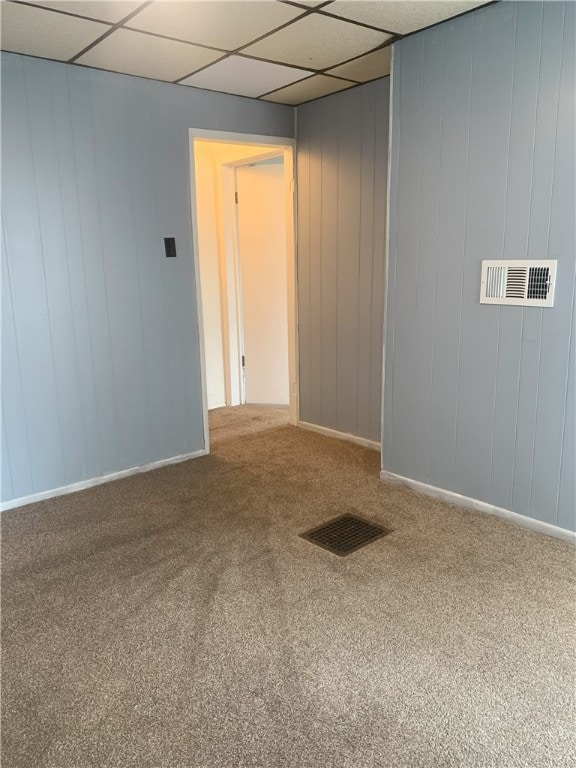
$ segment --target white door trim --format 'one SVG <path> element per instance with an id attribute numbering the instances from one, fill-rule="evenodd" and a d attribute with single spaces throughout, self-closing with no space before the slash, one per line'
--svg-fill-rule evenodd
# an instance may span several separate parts
<path id="1" fill-rule="evenodd" d="M 190 156 L 189 161 L 191 212 L 191 222 L 193 249 L 192 257 L 193 259 L 197 313 L 199 351 L 200 363 L 202 404 L 203 412 L 203 426 L 204 450 L 205 454 L 210 454 L 210 447 L 206 369 L 206 363 L 204 333 L 203 312 L 200 279 L 199 252 L 199 246 L 196 195 L 196 179 L 192 133 L 190 129 L 189 136 Z"/>
<path id="2" fill-rule="evenodd" d="M 224 246 L 224 277 L 221 281 L 223 292 L 221 299 L 221 307 L 227 311 L 222 313 L 222 338 L 225 363 L 225 389 L 227 406 L 242 404 L 241 367 L 242 330 L 241 325 L 242 312 L 240 304 L 242 295 L 240 281 L 235 197 L 236 187 L 234 170 L 231 164 L 224 164 L 221 169 L 222 175 L 222 182 Z"/>
<path id="3" fill-rule="evenodd" d="M 271 155 L 279 151 L 284 153 L 285 184 L 286 190 L 287 239 L 288 301 L 288 334 L 289 356 L 290 396 L 289 412 L 291 424 L 297 424 L 299 416 L 299 403 L 297 331 L 295 225 L 295 139 L 291 138 L 189 128 L 191 221 L 192 227 L 194 270 L 196 287 L 203 410 L 204 448 L 206 454 L 210 452 L 205 350 L 199 260 L 199 252 L 194 151 L 194 141 L 199 140 L 240 144 L 271 145 Z"/>
<path id="4" fill-rule="evenodd" d="M 223 142 L 239 144 L 274 145 L 274 146 L 283 147 L 287 146 L 292 147 L 296 146 L 296 140 L 293 138 L 254 134 L 222 131 L 218 131 L 206 129 L 189 128 L 189 136 L 196 139 L 219 142 Z"/>

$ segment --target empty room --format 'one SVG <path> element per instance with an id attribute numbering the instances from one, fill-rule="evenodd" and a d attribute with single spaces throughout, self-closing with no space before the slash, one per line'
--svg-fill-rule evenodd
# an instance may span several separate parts
<path id="1" fill-rule="evenodd" d="M 576 766 L 576 320 L 575 2 L 559 0 L 0 0 L 2 273 L 1 282 L 1 534 L 2 766 L 12 768 L 552 768 Z"/>

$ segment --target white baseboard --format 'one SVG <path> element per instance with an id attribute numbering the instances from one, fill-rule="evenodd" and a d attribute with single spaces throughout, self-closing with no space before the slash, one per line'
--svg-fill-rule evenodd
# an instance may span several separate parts
<path id="1" fill-rule="evenodd" d="M 0 512 L 6 511 L 15 508 L 40 501 L 72 493 L 137 474 L 146 472 L 166 466 L 202 456 L 206 454 L 205 448 L 201 450 L 161 460 L 147 464 L 96 477 L 46 491 L 37 493 L 0 503 Z"/>
<path id="2" fill-rule="evenodd" d="M 440 499 L 465 508 L 493 515 L 525 528 L 566 541 L 576 545 L 576 533 L 545 522 L 540 521 L 500 507 L 466 496 L 392 473 L 383 469 L 380 473 L 380 479 L 386 482 L 404 485 L 416 491 L 432 497 Z"/>
<path id="3" fill-rule="evenodd" d="M 297 426 L 310 431 L 334 438 L 354 443 L 373 450 L 380 451 L 381 447 L 380 443 L 347 433 L 342 432 L 325 427 L 308 423 L 306 422 L 298 421 Z"/>

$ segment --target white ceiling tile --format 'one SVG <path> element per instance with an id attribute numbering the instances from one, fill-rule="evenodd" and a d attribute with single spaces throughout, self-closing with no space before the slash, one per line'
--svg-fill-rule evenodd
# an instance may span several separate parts
<path id="1" fill-rule="evenodd" d="M 100 68 L 154 79 L 172 81 L 179 79 L 211 63 L 222 55 L 218 52 L 186 43 L 174 41 L 120 28 L 78 59 L 77 63 Z"/>
<path id="2" fill-rule="evenodd" d="M 2 2 L 0 6 L 1 22 L 1 49 L 44 58 L 66 61 L 82 50 L 111 28 L 108 25 L 28 6 L 10 2 Z"/>
<path id="3" fill-rule="evenodd" d="M 377 78 L 386 76 L 390 74 L 391 52 L 391 45 L 387 47 L 368 54 L 362 57 L 329 70 L 329 74 L 354 80 L 361 82 L 366 82 Z"/>
<path id="4" fill-rule="evenodd" d="M 389 36 L 381 32 L 354 25 L 322 15 L 312 14 L 300 20 L 262 40 L 246 48 L 241 52 L 252 56 L 314 69 L 325 69 L 375 48 L 388 40 Z"/>
<path id="5" fill-rule="evenodd" d="M 367 24 L 399 34 L 407 34 L 455 16 L 482 5 L 489 0 L 471 1 L 463 2 L 459 0 L 337 0 L 325 9 L 330 13 L 341 17 Z"/>
<path id="6" fill-rule="evenodd" d="M 186 85 L 252 97 L 256 97 L 309 76 L 310 72 L 298 69 L 237 56 L 232 56 L 208 67 L 180 82 Z"/>
<path id="7" fill-rule="evenodd" d="M 264 100 L 279 103 L 291 105 L 297 105 L 316 98 L 340 91 L 353 86 L 354 84 L 350 82 L 320 75 L 316 75 L 308 79 L 291 85 L 265 97 Z"/>
<path id="8" fill-rule="evenodd" d="M 222 49 L 232 51 L 303 14 L 305 10 L 271 0 L 197 0 L 185 2 L 170 1 L 156 1 L 145 8 L 127 23 L 129 27 Z"/>
<path id="9" fill-rule="evenodd" d="M 26 1 L 45 8 L 57 10 L 115 24 L 123 19 L 137 8 L 143 4 L 143 0 L 138 0 L 134 2 L 127 0 L 26 0 Z"/>

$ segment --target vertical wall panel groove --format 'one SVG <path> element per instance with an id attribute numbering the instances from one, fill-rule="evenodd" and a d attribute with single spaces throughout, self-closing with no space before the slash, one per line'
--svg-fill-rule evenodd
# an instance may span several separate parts
<path id="1" fill-rule="evenodd" d="M 322 335 L 322 357 L 321 366 L 322 396 L 321 424 L 331 428 L 337 428 L 337 405 L 336 356 L 337 346 L 336 333 L 337 311 L 337 271 L 336 256 L 337 232 L 335 226 L 335 212 L 337 204 L 337 157 L 338 153 L 337 134 L 337 100 L 325 98 L 315 104 L 299 108 L 299 117 L 311 108 L 319 108 L 322 118 L 322 200 L 320 257 L 322 279 L 320 304 Z M 306 410 L 301 410 L 301 417 L 304 421 L 307 417 Z M 299 142 L 298 153 L 302 150 Z"/>
<path id="2" fill-rule="evenodd" d="M 67 105 L 70 124 L 70 141 L 68 148 L 72 166 L 70 184 L 74 191 L 68 203 L 67 210 L 69 226 L 72 230 L 71 239 L 71 246 L 75 255 L 73 262 L 77 268 L 74 296 L 75 302 L 76 326 L 84 342 L 84 350 L 90 350 L 88 355 L 85 351 L 79 358 L 79 364 L 83 373 L 81 389 L 85 397 L 83 409 L 86 417 L 88 439 L 95 444 L 93 450 L 93 462 L 90 466 L 90 478 L 104 473 L 106 463 L 103 456 L 103 446 L 98 387 L 97 359 L 93 329 L 94 323 L 90 301 L 89 278 L 89 266 L 94 245 L 89 234 L 85 229 L 86 214 L 82 206 L 86 204 L 82 191 L 83 175 L 83 146 L 80 141 L 78 121 L 75 117 L 74 102 L 75 87 L 67 70 L 66 73 Z M 53 71 L 53 78 L 61 82 L 63 78 L 61 72 Z M 88 399 L 86 394 L 91 390 L 92 397 Z"/>
<path id="3" fill-rule="evenodd" d="M 30 209 L 35 208 L 34 218 L 38 231 L 39 256 L 38 261 L 39 268 L 37 277 L 41 285 L 42 300 L 46 308 L 45 316 L 49 351 L 50 371 L 44 371 L 54 380 L 54 398 L 55 402 L 54 421 L 55 428 L 52 434 L 52 449 L 60 454 L 62 461 L 63 478 L 66 482 L 68 476 L 62 440 L 61 404 L 62 397 L 59 391 L 59 383 L 55 361 L 54 340 L 52 310 L 47 283 L 46 253 L 48 246 L 45 241 L 46 234 L 43 228 L 42 210 L 39 187 L 40 174 L 37 169 L 36 146 L 36 135 L 33 130 L 38 128 L 36 119 L 31 120 L 31 113 L 33 106 L 27 74 L 30 63 L 27 59 L 23 61 L 23 94 L 26 105 L 26 133 L 30 149 L 30 182 L 33 189 L 34 201 L 30 200 Z M 45 83 L 35 83 L 37 89 L 41 92 L 46 89 Z M 46 219 L 50 225 L 53 212 L 48 210 Z M 45 135 L 43 130 L 42 134 L 38 134 L 41 138 Z M 45 130 L 50 130 L 48 125 Z"/>
<path id="4" fill-rule="evenodd" d="M 291 108 L 26 57 L 2 53 L 2 390 L 3 402 L 2 463 L 7 469 L 2 484 L 2 502 L 201 449 L 204 444 L 195 284 L 191 234 L 188 131 L 190 127 L 288 137 L 293 135 L 293 112 Z M 169 260 L 164 257 L 163 237 L 175 236 L 179 256 Z"/>
<path id="5" fill-rule="evenodd" d="M 387 165 L 388 79 L 383 79 L 344 93 L 336 94 L 298 108 L 298 223 L 298 258 L 299 290 L 300 418 L 305 421 L 377 441 L 381 432 L 382 336 L 382 312 L 384 285 L 384 259 Z"/>
<path id="6" fill-rule="evenodd" d="M 432 440 L 433 376 L 435 360 L 435 326 L 438 290 L 437 285 L 438 255 L 438 239 L 440 208 L 440 193 L 434 178 L 433 165 L 430 171 L 430 183 L 434 188 L 435 204 L 434 222 L 430 224 L 430 233 L 434 232 L 434 237 L 430 236 L 429 249 L 433 249 L 433 273 L 430 277 L 431 285 L 433 285 L 431 315 L 429 319 L 429 331 L 430 335 L 429 344 L 430 353 L 429 370 L 429 384 L 427 396 L 428 416 L 428 445 L 419 445 L 419 450 L 426 450 L 426 469 L 421 469 L 429 482 L 430 478 L 430 457 L 432 449 Z M 441 79 L 437 82 L 438 96 L 437 94 L 439 114 L 437 157 L 437 178 L 442 178 L 442 152 L 443 140 L 442 125 L 443 103 L 443 83 Z M 443 72 L 445 51 L 445 34 L 444 27 L 442 26 L 437 29 L 441 35 L 442 44 L 439 64 L 429 70 L 432 74 L 439 68 Z M 434 97 L 434 91 L 432 91 L 432 100 Z M 413 471 L 418 471 L 417 465 Z"/>
<path id="7" fill-rule="evenodd" d="M 461 357 L 462 343 L 464 295 L 466 272 L 466 265 L 465 258 L 467 251 L 468 234 L 467 219 L 469 202 L 470 162 L 470 148 L 471 116 L 474 74 L 475 22 L 475 16 L 470 16 L 470 56 L 466 62 L 469 67 L 470 75 L 466 103 L 466 114 L 464 131 L 466 138 L 464 183 L 462 188 L 463 202 L 463 221 L 462 252 L 460 256 L 462 266 L 459 277 L 458 306 L 458 339 L 456 353 L 456 394 L 454 418 L 454 436 L 450 488 L 457 489 L 458 434 L 461 385 L 461 373 L 462 361 Z"/>
<path id="8" fill-rule="evenodd" d="M 111 346 L 111 322 L 107 288 L 102 218 L 98 188 L 98 171 L 96 161 L 96 144 L 92 99 L 93 80 L 87 71 L 82 81 L 73 91 L 72 111 L 76 121 L 74 138 L 77 143 L 76 159 L 81 193 L 81 206 L 80 213 L 82 221 L 88 296 L 88 306 L 91 318 L 91 335 L 95 357 L 94 373 L 98 400 L 99 430 L 103 460 L 102 470 L 105 474 L 111 472 L 115 466 L 121 466 L 121 461 L 118 442 L 118 426 L 115 376 Z"/>
<path id="9" fill-rule="evenodd" d="M 310 188 L 310 153 L 309 148 L 310 140 L 306 132 L 306 115 L 299 118 L 299 147 L 303 148 L 297 154 L 298 224 L 298 236 L 297 283 L 299 359 L 299 400 L 301 413 L 310 413 L 311 409 L 311 328 L 310 313 L 311 309 L 310 296 Z"/>
<path id="10" fill-rule="evenodd" d="M 565 406 L 565 415 L 563 427 L 562 452 L 558 499 L 557 525 L 576 531 L 576 479 L 574 469 L 576 465 L 576 398 L 574 394 L 576 390 L 576 374 L 575 333 L 573 324 L 570 330 L 570 344 Z M 573 295 L 572 312 L 576 318 L 576 295 Z"/>
<path id="11" fill-rule="evenodd" d="M 539 71 L 539 80 L 534 145 L 534 156 L 528 253 L 530 258 L 538 258 L 540 253 L 548 251 L 554 163 L 554 150 L 558 112 L 564 14 L 564 4 L 543 4 L 541 51 Z M 530 507 L 538 517 L 552 523 L 556 522 L 557 504 L 551 505 L 545 504 L 543 509 L 540 499 L 534 511 L 534 477 L 539 474 L 540 465 L 536 465 L 538 434 L 538 418 L 539 404 L 545 400 L 541 395 L 541 373 L 543 350 L 543 330 L 546 313 L 540 311 L 538 321 L 538 358 L 537 367 L 538 375 L 535 382 L 535 402 L 530 414 L 531 437 L 530 452 L 526 451 L 525 475 L 522 479 L 528 487 L 526 491 Z M 548 451 L 552 449 L 552 444 L 547 444 Z"/>
<path id="12" fill-rule="evenodd" d="M 473 13 L 474 33 L 469 127 L 469 160 L 466 193 L 466 237 L 464 257 L 464 272 L 459 381 L 455 490 L 461 494 L 466 487 L 469 496 L 478 498 L 490 484 L 493 445 L 492 430 L 497 374 L 497 353 L 499 330 L 499 307 L 487 314 L 479 303 L 479 266 L 483 258 L 496 258 L 502 253 L 505 221 L 506 145 L 511 104 L 515 7 L 513 3 L 505 3 L 499 15 Z M 465 448 L 473 442 L 476 446 L 476 453 L 472 454 Z M 491 110 L 487 109 L 486 98 L 489 93 Z"/>
<path id="13" fill-rule="evenodd" d="M 370 384 L 371 399 L 370 404 L 370 429 L 369 436 L 373 441 L 380 442 L 382 425 L 382 388 L 384 321 L 383 315 L 386 273 L 385 265 L 386 253 L 386 236 L 388 184 L 388 150 L 390 97 L 388 77 L 385 88 L 378 88 L 374 90 L 376 104 L 374 174 L 374 195 L 373 199 L 374 223 L 372 234 L 373 245 L 371 311 L 372 344 L 371 349 Z"/>
<path id="14" fill-rule="evenodd" d="M 395 403 L 391 418 L 391 430 L 390 437 L 396 453 L 404 465 L 409 468 L 411 464 L 411 434 L 412 390 L 414 375 L 414 358 L 416 327 L 416 301 L 418 258 L 417 248 L 420 187 L 420 163 L 422 135 L 419 125 L 423 95 L 422 87 L 423 79 L 423 42 L 421 37 L 415 36 L 406 40 L 405 55 L 400 91 L 399 132 L 399 162 L 404 171 L 398 179 L 398 198 L 397 247 L 405 256 L 396 264 L 396 291 L 404 296 L 402 313 L 397 313 L 394 332 L 395 336 L 396 362 L 394 370 L 394 381 Z M 408 99 L 406 94 L 414 92 L 415 99 Z"/>
<path id="15" fill-rule="evenodd" d="M 141 146 L 141 140 L 133 143 L 129 140 L 131 136 L 138 136 L 139 125 L 130 125 L 129 95 L 131 91 L 125 81 L 123 91 L 123 110 L 125 117 L 125 139 L 122 153 L 127 179 L 126 189 L 130 202 L 129 213 L 134 253 L 134 272 L 136 276 L 135 305 L 138 311 L 139 331 L 137 343 L 139 348 L 140 377 L 142 382 L 143 400 L 141 404 L 145 414 L 142 446 L 138 446 L 138 462 L 143 463 L 151 462 L 150 445 L 156 440 L 156 435 L 152 436 L 152 428 L 150 423 L 151 409 L 151 403 L 149 379 L 149 369 L 146 364 L 145 315 L 143 308 L 142 273 L 142 256 L 143 250 L 139 241 L 138 234 L 143 223 L 138 215 L 142 201 L 133 182 L 134 176 L 137 171 L 130 153 L 133 146 Z"/>
<path id="16" fill-rule="evenodd" d="M 574 7 L 572 3 L 502 2 L 430 29 L 396 45 L 394 54 L 388 327 L 386 358 L 383 468 L 554 524 L 574 528 L 574 400 L 573 345 L 575 260 L 574 225 Z M 557 259 L 559 276 L 553 309 L 479 305 L 480 261 L 501 258 L 511 259 Z M 438 195 L 438 226 L 429 225 L 426 212 L 428 190 L 436 186 Z M 422 60 L 421 48 L 428 52 L 440 31 L 445 36 L 442 58 Z M 441 85 L 441 95 L 422 94 L 418 73 Z M 422 291 L 421 269 L 428 270 L 426 280 L 433 282 L 434 304 L 431 323 L 428 293 Z M 440 152 L 430 138 L 428 127 L 440 110 Z M 414 259 L 410 221 L 418 231 L 417 268 L 409 272 Z M 408 330 L 414 322 L 419 349 L 411 353 Z M 409 381 L 414 385 L 414 398 L 409 409 L 403 390 Z M 419 126 L 415 113 L 422 106 L 424 122 Z M 426 417 L 425 401 L 430 402 L 430 422 Z M 392 274 L 400 275 L 392 288 Z M 430 358 L 432 377 L 426 375 Z M 434 264 L 425 263 L 424 251 Z"/>
<path id="17" fill-rule="evenodd" d="M 414 425 L 415 418 L 414 408 L 417 374 L 416 365 L 417 345 L 416 347 L 418 322 L 417 315 L 421 266 L 421 244 L 419 236 L 421 225 L 422 185 L 422 159 L 424 135 L 423 109 L 424 99 L 424 45 L 422 51 L 422 66 L 420 70 L 420 109 L 416 124 L 416 128 L 419 132 L 421 138 L 418 147 L 417 159 L 418 167 L 417 197 L 416 206 L 416 217 L 415 222 L 417 235 L 415 243 L 415 277 L 414 281 L 415 303 L 416 308 L 413 327 L 412 360 L 412 380 L 410 409 L 412 414 L 409 445 L 410 445 L 410 462 L 411 472 L 414 462 L 414 430 L 419 428 L 420 424 Z"/>
<path id="18" fill-rule="evenodd" d="M 6 422 L 4 415 L 4 409 L 2 408 L 0 413 L 2 421 L 1 428 L 2 449 L 1 456 L 0 475 L 2 498 L 12 498 L 14 493 L 13 489 L 12 476 L 10 464 L 10 456 L 8 451 L 8 447 L 5 429 Z"/>
<path id="19" fill-rule="evenodd" d="M 374 204 L 375 172 L 374 156 L 376 141 L 377 122 L 375 92 L 367 89 L 362 92 L 361 130 L 362 134 L 361 150 L 360 191 L 359 266 L 358 280 L 360 297 L 370 297 L 358 302 L 358 372 L 370 369 L 373 349 L 373 341 L 375 330 L 372 326 L 372 288 L 374 276 L 373 263 L 374 241 L 374 228 L 372 224 L 375 214 Z M 372 377 L 359 375 L 357 381 L 357 397 L 356 404 L 358 433 L 362 435 L 370 435 L 370 416 Z"/>
<path id="20" fill-rule="evenodd" d="M 339 104 L 338 127 L 339 152 L 338 157 L 337 252 L 337 364 L 336 371 L 337 393 L 337 428 L 344 433 L 357 434 L 357 415 L 356 411 L 358 367 L 357 332 L 358 274 L 358 245 L 357 234 L 359 214 L 359 177 L 360 108 L 361 89 L 355 89 L 349 93 L 349 101 Z"/>
<path id="21" fill-rule="evenodd" d="M 510 384 L 509 377 L 514 377 L 514 363 L 510 367 L 509 360 L 516 357 L 509 354 L 509 343 L 506 337 L 507 317 L 513 318 L 517 313 L 507 314 L 506 307 L 500 307 L 498 314 L 498 334 L 496 367 L 497 371 L 493 410 L 492 429 L 492 442 L 490 476 L 491 501 L 497 505 L 506 508 L 510 506 L 509 497 L 501 486 L 506 484 L 506 477 L 502 477 L 501 470 L 503 463 L 499 455 L 500 445 L 507 451 L 512 431 L 516 429 L 517 402 L 508 400 L 507 394 L 515 389 Z M 505 191 L 504 208 L 504 225 L 501 255 L 504 259 L 508 232 L 508 206 L 510 198 L 510 156 L 512 149 L 512 134 L 514 107 L 514 95 L 518 54 L 518 30 L 517 7 L 515 7 L 514 22 L 514 45 L 513 49 L 510 105 L 506 151 Z M 497 494 L 497 481 L 499 486 L 498 491 L 501 495 L 499 501 L 494 501 Z M 508 461 L 513 462 L 513 454 L 508 453 Z M 506 503 L 502 502 L 501 498 L 506 498 Z"/>
<path id="22" fill-rule="evenodd" d="M 432 305 L 433 292 L 429 289 L 434 284 L 429 272 L 436 260 L 429 257 L 429 250 L 436 238 L 430 228 L 434 221 L 434 197 L 437 193 L 437 186 L 430 183 L 430 179 L 438 175 L 430 169 L 427 159 L 435 163 L 440 155 L 434 132 L 434 122 L 439 123 L 438 106 L 440 102 L 438 90 L 441 85 L 437 79 L 429 77 L 429 73 L 434 71 L 434 62 L 438 63 L 438 54 L 441 50 L 442 31 L 439 27 L 437 34 L 426 39 L 422 49 L 421 90 L 422 95 L 418 125 L 420 131 L 418 197 L 416 227 L 417 231 L 416 248 L 416 276 L 414 288 L 416 305 L 414 329 L 413 365 L 410 443 L 410 471 L 427 476 L 427 440 L 423 439 L 429 430 L 429 414 L 427 390 L 421 383 L 429 378 L 430 360 L 432 345 L 428 333 L 433 314 Z M 420 440 L 413 439 L 420 434 Z"/>
<path id="23" fill-rule="evenodd" d="M 322 367 L 319 363 L 322 353 L 322 315 L 314 305 L 321 304 L 322 286 L 321 259 L 309 257 L 308 263 L 309 273 L 309 321 L 310 343 L 310 406 L 311 421 L 316 424 L 321 419 L 322 403 Z M 321 163 L 322 125 L 322 117 L 320 111 L 310 115 L 311 121 L 308 146 L 309 166 L 309 220 L 312 224 L 309 228 L 308 254 L 319 254 L 321 249 L 322 183 Z"/>
<path id="24" fill-rule="evenodd" d="M 398 195 L 394 193 L 398 185 L 399 159 L 399 134 L 397 116 L 400 109 L 400 100 L 402 69 L 402 48 L 394 45 L 392 53 L 392 68 L 390 80 L 390 119 L 389 124 L 390 138 L 388 221 L 388 242 L 386 287 L 385 357 L 384 366 L 383 421 L 390 425 L 394 396 L 395 327 L 396 313 L 396 260 L 393 256 L 397 247 Z M 393 455 L 393 448 L 390 429 L 382 424 L 382 466 L 391 466 Z"/>
<path id="25" fill-rule="evenodd" d="M 553 205 L 550 232 L 550 248 L 552 254 L 574 253 L 576 249 L 576 229 L 565 227 L 565 217 L 570 218 L 576 208 L 576 180 L 572 171 L 576 166 L 576 151 L 574 140 L 576 119 L 574 105 L 574 85 L 571 79 L 576 68 L 574 44 L 574 35 L 576 7 L 572 2 L 566 5 L 564 56 L 562 71 L 556 159 L 554 200 L 562 203 Z M 575 352 L 576 288 L 576 264 L 573 264 L 572 322 L 569 333 L 568 363 L 566 376 L 565 411 L 564 418 L 557 518 L 559 526 L 576 529 L 576 479 L 574 469 L 576 465 L 576 356 Z"/>
<path id="26" fill-rule="evenodd" d="M 2 314 L 1 318 L 2 338 L 1 354 L 2 404 L 3 428 L 6 434 L 8 457 L 10 463 L 12 492 L 15 496 L 27 494 L 33 486 L 32 469 L 29 442 L 29 420 L 23 395 L 22 370 L 16 335 L 14 316 L 14 306 L 8 261 L 2 258 L 1 291 L 0 307 Z M 2 245 L 3 253 L 7 253 L 7 244 L 5 234 L 4 217 L 2 214 Z"/>
<path id="27" fill-rule="evenodd" d="M 70 326 L 72 354 L 72 364 L 77 395 L 78 423 L 80 430 L 78 440 L 83 458 L 83 473 L 85 477 L 98 476 L 101 472 L 97 429 L 95 430 L 93 373 L 84 376 L 84 359 L 90 366 L 91 356 L 81 354 L 86 343 L 85 292 L 82 260 L 77 257 L 82 249 L 79 237 L 77 195 L 74 182 L 75 172 L 72 144 L 72 132 L 67 78 L 56 78 L 54 71 L 50 69 L 50 94 L 52 118 L 55 132 L 55 152 L 64 243 L 63 247 L 65 264 L 66 298 L 65 304 L 67 308 Z M 79 298 L 74 295 L 78 290 Z"/>
<path id="28" fill-rule="evenodd" d="M 573 332 L 566 334 L 562 316 L 557 313 L 543 312 L 542 322 L 539 389 L 547 395 L 538 400 L 536 415 L 531 495 L 531 504 L 534 516 L 554 524 L 558 523 L 559 491 L 566 414 L 555 404 L 565 402 L 565 409 L 569 408 L 567 401 L 571 336 Z M 565 262 L 565 254 L 575 251 L 574 230 L 572 226 L 572 239 L 565 240 L 565 219 L 569 219 L 576 206 L 574 194 L 574 176 L 569 177 L 575 166 L 574 147 L 574 106 L 571 110 L 567 95 L 573 87 L 570 74 L 574 72 L 574 36 L 568 37 L 573 28 L 574 8 L 571 4 L 553 9 L 546 8 L 546 12 L 557 10 L 563 12 L 556 14 L 556 39 L 560 57 L 557 86 L 558 93 L 557 108 L 554 118 L 554 136 L 549 206 L 547 221 L 547 249 L 553 258 L 557 256 L 566 273 L 565 278 L 557 288 L 558 301 L 568 306 L 573 305 L 576 276 L 576 265 Z M 572 19 L 571 25 L 565 17 L 570 14 Z"/>
<path id="29" fill-rule="evenodd" d="M 86 476 L 86 467 L 80 399 L 77 384 L 73 322 L 68 287 L 66 248 L 64 231 L 61 186 L 54 190 L 54 179 L 59 179 L 59 174 L 50 75 L 49 71 L 42 72 L 38 78 L 33 76 L 33 62 L 25 62 L 25 77 L 34 182 L 41 240 L 42 266 L 42 275 L 48 314 L 48 325 L 53 372 L 56 388 L 59 440 L 66 482 L 73 478 Z"/>
<path id="30" fill-rule="evenodd" d="M 25 83 L 25 64 L 22 58 L 18 57 L 3 66 L 2 77 L 7 79 L 3 92 L 2 127 L 3 154 L 2 161 L 2 204 L 7 252 L 12 256 L 5 272 L 12 297 L 13 324 L 20 368 L 22 399 L 25 403 L 31 471 L 31 491 L 39 490 L 54 479 L 59 486 L 65 484 L 65 471 L 61 448 L 57 395 L 48 319 L 49 312 L 46 297 L 43 269 L 43 258 L 30 135 Z M 13 373 L 9 369 L 6 373 L 10 379 Z"/>

